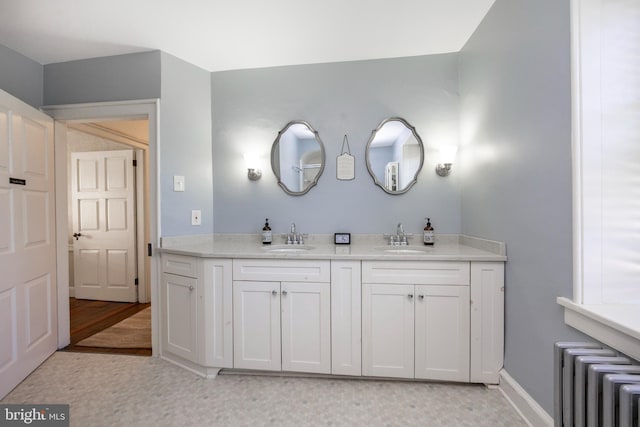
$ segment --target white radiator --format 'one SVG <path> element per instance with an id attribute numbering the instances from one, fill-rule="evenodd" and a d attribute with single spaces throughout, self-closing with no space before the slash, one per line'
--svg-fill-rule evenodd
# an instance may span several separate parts
<path id="1" fill-rule="evenodd" d="M 580 342 L 556 342 L 554 349 L 554 427 L 561 427 L 608 427 L 638 427 L 640 404 L 640 365 L 636 361 L 620 355 L 616 352 L 594 343 Z"/>

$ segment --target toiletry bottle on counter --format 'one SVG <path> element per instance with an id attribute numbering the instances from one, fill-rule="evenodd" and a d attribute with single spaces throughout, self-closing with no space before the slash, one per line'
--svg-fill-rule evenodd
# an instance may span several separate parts
<path id="1" fill-rule="evenodd" d="M 427 222 L 425 227 L 424 228 L 424 232 L 423 237 L 424 245 L 434 245 L 434 229 L 431 225 L 430 220 L 430 218 L 426 218 Z"/>
<path id="2" fill-rule="evenodd" d="M 265 220 L 265 224 L 263 228 L 262 229 L 262 243 L 265 244 L 271 244 L 272 242 L 272 232 L 268 222 L 268 218 L 266 219 Z"/>

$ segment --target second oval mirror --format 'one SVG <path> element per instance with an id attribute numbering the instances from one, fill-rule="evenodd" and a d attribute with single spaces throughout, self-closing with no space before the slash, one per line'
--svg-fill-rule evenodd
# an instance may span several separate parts
<path id="1" fill-rule="evenodd" d="M 271 152 L 271 163 L 272 169 L 278 180 L 279 184 L 288 195 L 302 195 L 306 193 L 316 184 L 324 169 L 325 157 L 324 147 L 317 132 L 305 121 L 291 121 L 279 133 L 273 144 Z"/>
<path id="2" fill-rule="evenodd" d="M 366 162 L 367 168 L 376 185 L 380 186 L 384 191 L 390 194 L 401 194 L 406 192 L 417 182 L 417 176 L 421 169 L 424 161 L 424 151 L 422 142 L 414 127 L 402 118 L 392 117 L 382 121 L 378 127 L 373 130 L 366 148 Z"/>

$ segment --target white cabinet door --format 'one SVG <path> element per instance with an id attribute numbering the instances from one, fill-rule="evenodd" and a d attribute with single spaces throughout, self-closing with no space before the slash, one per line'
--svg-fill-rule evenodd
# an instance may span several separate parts
<path id="1" fill-rule="evenodd" d="M 415 378 L 426 379 L 469 382 L 469 287 L 461 286 L 415 285 L 416 296 L 415 307 Z"/>
<path id="2" fill-rule="evenodd" d="M 361 349 L 362 345 L 361 334 L 361 261 L 331 261 L 331 327 L 332 375 L 349 375 L 358 376 L 362 375 L 361 362 Z"/>
<path id="3" fill-rule="evenodd" d="M 199 301 L 202 315 L 202 334 L 199 338 L 203 344 L 202 348 L 204 352 L 202 359 L 207 367 L 228 368 L 233 367 L 232 288 L 232 261 L 228 259 L 202 259 L 202 297 Z"/>
<path id="4" fill-rule="evenodd" d="M 363 284 L 362 290 L 363 296 L 362 310 L 363 314 L 363 336 L 362 363 L 363 375 L 372 376 L 413 378 L 414 374 L 414 285 Z"/>
<path id="5" fill-rule="evenodd" d="M 475 382 L 481 382 L 489 384 L 497 384 L 499 380 L 499 372 L 503 365 L 504 341 L 504 262 L 473 262 L 471 268 L 471 366 L 470 381 Z"/>
<path id="6" fill-rule="evenodd" d="M 281 370 L 280 322 L 280 284 L 276 282 L 263 282 L 233 281 L 234 333 L 234 368 L 269 370 Z"/>
<path id="7" fill-rule="evenodd" d="M 282 370 L 291 371 L 321 373 L 331 373 L 330 317 L 330 283 L 294 283 L 281 283 L 282 331 Z"/>
<path id="8" fill-rule="evenodd" d="M 163 319 L 162 337 L 164 350 L 193 362 L 198 362 L 197 333 L 197 279 L 167 273 L 163 273 L 162 277 Z"/>

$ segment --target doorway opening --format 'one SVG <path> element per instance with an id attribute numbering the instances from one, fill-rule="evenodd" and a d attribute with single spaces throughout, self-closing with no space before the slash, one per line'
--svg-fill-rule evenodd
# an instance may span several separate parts
<path id="1" fill-rule="evenodd" d="M 151 324 L 151 355 L 157 355 L 157 336 L 158 314 L 155 309 L 157 298 L 157 267 L 152 252 L 158 240 L 160 226 L 157 213 L 158 199 L 158 100 L 142 100 L 42 107 L 44 111 L 55 119 L 56 223 L 58 298 L 58 349 L 64 349 L 71 344 L 72 327 L 71 314 L 73 310 L 97 314 L 90 322 L 98 324 L 79 328 L 74 321 L 73 330 L 83 329 L 85 334 L 97 326 L 106 332 L 120 326 L 121 320 L 134 320 L 146 312 L 146 322 Z M 106 230 L 132 237 L 131 250 L 120 247 L 90 247 L 83 243 L 99 243 L 100 236 L 95 233 Z M 99 194 L 73 194 L 73 188 L 86 190 L 103 179 L 101 189 L 120 190 L 130 186 L 137 179 L 133 196 L 120 194 L 109 198 Z M 147 138 L 137 136 L 124 128 L 136 127 L 147 132 Z M 91 145 L 91 149 L 75 151 L 73 139 L 79 137 L 81 141 L 79 145 Z M 129 276 L 133 282 L 138 279 L 137 287 L 129 288 Z M 135 155 L 136 167 L 130 168 L 128 159 L 133 161 Z M 83 285 L 85 293 L 80 290 Z"/>
<path id="2" fill-rule="evenodd" d="M 145 253 L 145 244 L 148 234 L 148 178 L 147 173 L 149 136 L 147 119 L 67 123 L 66 141 L 67 151 L 69 271 L 70 345 L 64 350 L 72 351 L 117 353 L 151 355 L 151 320 L 149 307 L 149 263 Z"/>

